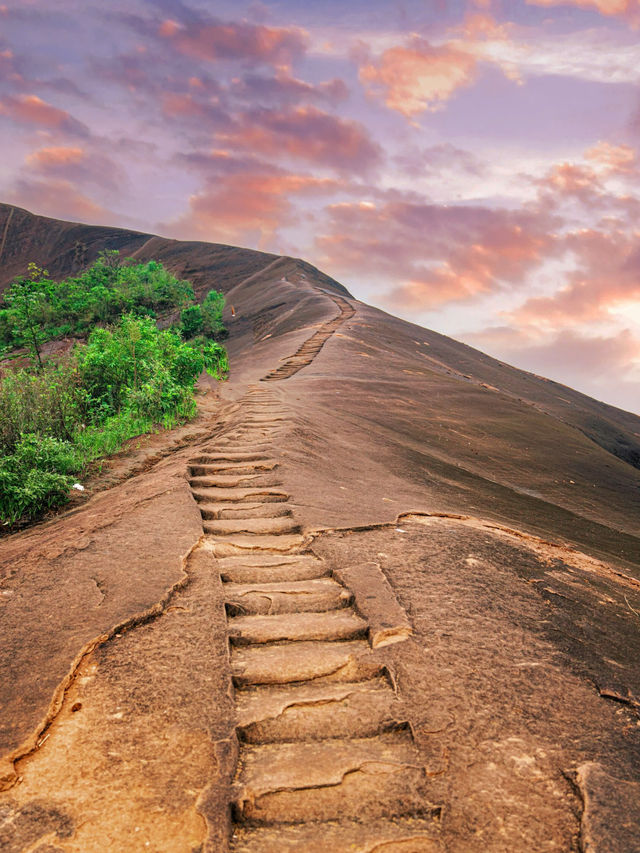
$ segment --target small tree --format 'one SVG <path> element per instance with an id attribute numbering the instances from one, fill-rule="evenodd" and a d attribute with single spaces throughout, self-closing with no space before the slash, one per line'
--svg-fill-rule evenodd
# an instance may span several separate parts
<path id="1" fill-rule="evenodd" d="M 188 339 L 195 337 L 203 331 L 204 318 L 202 309 L 200 305 L 196 304 L 188 307 L 182 310 L 180 315 L 183 338 Z"/>
<path id="2" fill-rule="evenodd" d="M 225 331 L 222 314 L 225 303 L 225 299 L 222 293 L 211 289 L 204 299 L 202 305 L 202 311 L 203 321 L 202 332 L 208 337 L 214 338 L 223 336 Z"/>
<path id="3" fill-rule="evenodd" d="M 43 367 L 40 346 L 45 339 L 42 323 L 39 318 L 42 312 L 46 298 L 46 292 L 43 284 L 49 272 L 40 268 L 31 262 L 28 266 L 28 275 L 16 279 L 5 294 L 5 301 L 9 306 L 9 320 L 13 325 L 15 332 L 30 349 L 37 362 L 39 370 Z"/>
<path id="4" fill-rule="evenodd" d="M 114 250 L 106 249 L 99 252 L 97 262 L 103 267 L 107 269 L 117 271 L 121 269 L 123 265 L 123 260 L 120 255 L 120 250 Z"/>

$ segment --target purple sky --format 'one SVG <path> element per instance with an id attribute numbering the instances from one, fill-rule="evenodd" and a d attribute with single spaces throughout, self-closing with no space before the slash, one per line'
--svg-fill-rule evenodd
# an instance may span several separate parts
<path id="1" fill-rule="evenodd" d="M 520 367 L 557 379 L 598 398 L 640 414 L 640 0 L 457 0 L 266 2 L 177 0 L 79 0 L 0 2 L 0 199 L 48 216 L 150 230 L 171 237 L 231 243 L 305 257 L 344 283 L 356 296 L 405 318 L 453 336 Z"/>

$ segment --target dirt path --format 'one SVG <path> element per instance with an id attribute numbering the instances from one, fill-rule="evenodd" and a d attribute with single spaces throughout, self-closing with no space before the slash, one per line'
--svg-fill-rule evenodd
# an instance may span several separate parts
<path id="1" fill-rule="evenodd" d="M 411 730 L 399 716 L 397 697 L 382 654 L 376 649 L 371 625 L 356 611 L 353 594 L 311 550 L 289 504 L 290 496 L 282 488 L 275 451 L 288 415 L 271 389 L 253 385 L 242 402 L 243 421 L 209 452 L 196 457 L 190 465 L 190 484 L 201 511 L 205 533 L 204 547 L 215 556 L 223 584 L 240 750 L 231 803 L 232 826 L 230 848 L 235 853 L 395 850 L 430 851 L 439 849 L 432 818 L 439 811 L 428 803 L 425 769 L 420 766 Z M 346 300 L 332 296 L 341 313 L 324 325 L 265 380 L 285 379 L 311 362 L 331 335 L 354 311 Z M 382 645 L 406 639 L 406 630 L 386 631 Z"/>

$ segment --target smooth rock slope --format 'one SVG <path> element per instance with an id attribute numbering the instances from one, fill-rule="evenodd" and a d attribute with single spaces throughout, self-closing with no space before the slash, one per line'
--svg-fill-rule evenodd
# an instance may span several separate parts
<path id="1" fill-rule="evenodd" d="M 14 851 L 398 851 L 639 850 L 640 844 L 640 418 L 489 358 L 480 352 L 361 304 L 337 283 L 302 261 L 238 249 L 48 220 L 0 205 L 0 281 L 5 284 L 32 260 L 63 276 L 92 260 L 102 248 L 119 248 L 140 259 L 154 257 L 194 282 L 200 294 L 215 286 L 227 293 L 231 376 L 228 384 L 201 397 L 201 416 L 189 430 L 155 439 L 154 454 L 121 465 L 110 489 L 88 489 L 88 501 L 57 518 L 2 540 L 0 598 L 2 635 L 0 849 Z"/>

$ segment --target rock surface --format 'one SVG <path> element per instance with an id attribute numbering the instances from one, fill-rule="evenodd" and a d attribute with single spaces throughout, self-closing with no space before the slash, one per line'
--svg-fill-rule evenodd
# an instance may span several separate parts
<path id="1" fill-rule="evenodd" d="M 0 264 L 4 284 L 33 260 L 62 276 L 93 259 L 101 248 L 118 248 L 141 259 L 155 257 L 194 281 L 200 294 L 215 286 L 227 294 L 231 377 L 219 393 L 202 394 L 200 420 L 179 435 L 157 435 L 121 458 L 64 514 L 0 541 L 1 739 L 0 849 L 11 851 L 360 851 L 632 851 L 640 848 L 640 418 L 498 362 L 470 348 L 357 303 L 335 282 L 301 261 L 242 250 L 46 220 L 14 209 Z M 0 230 L 12 209 L 0 204 Z"/>

